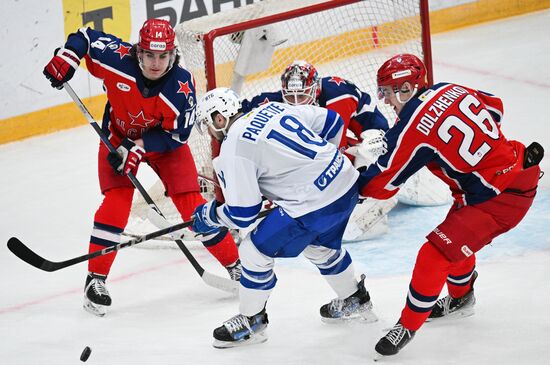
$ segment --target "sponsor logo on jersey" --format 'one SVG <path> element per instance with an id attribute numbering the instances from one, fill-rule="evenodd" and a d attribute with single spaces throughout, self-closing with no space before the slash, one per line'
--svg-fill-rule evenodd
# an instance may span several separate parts
<path id="1" fill-rule="evenodd" d="M 116 85 L 118 89 L 124 92 L 129 92 L 131 88 L 130 86 L 126 84 L 118 81 Z"/>
<path id="2" fill-rule="evenodd" d="M 331 162 L 327 168 L 323 172 L 315 181 L 314 184 L 318 189 L 322 191 L 332 182 L 342 169 L 345 159 L 343 155 L 337 151 L 336 152 Z"/>

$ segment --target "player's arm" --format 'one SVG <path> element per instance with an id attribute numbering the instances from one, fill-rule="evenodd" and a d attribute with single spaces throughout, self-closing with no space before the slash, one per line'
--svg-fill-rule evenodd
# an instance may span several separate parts
<path id="1" fill-rule="evenodd" d="M 419 170 L 428 162 L 434 159 L 435 154 L 434 149 L 428 144 L 420 145 L 416 142 L 420 138 L 417 134 L 415 130 L 406 130 L 406 123 L 401 123 L 388 130 L 385 135 L 387 146 L 387 152 L 379 156 L 377 160 L 360 173 L 359 181 L 360 192 L 362 196 L 371 197 L 378 199 L 388 199 L 397 193 L 406 180 Z"/>
<path id="2" fill-rule="evenodd" d="M 120 39 L 102 32 L 99 32 L 89 28 L 81 28 L 76 32 L 69 35 L 64 45 L 56 49 L 52 58 L 45 67 L 43 73 L 51 83 L 52 87 L 60 89 L 64 83 L 69 81 L 73 76 L 80 63 L 81 59 L 87 56 L 94 55 L 96 59 L 100 60 L 102 53 L 98 53 L 97 49 L 103 50 L 106 46 L 104 42 L 116 40 L 120 42 Z M 96 65 L 92 62 L 88 62 L 88 69 L 96 77 L 102 78 L 102 67 Z"/>
<path id="3" fill-rule="evenodd" d="M 249 160 L 233 156 L 229 160 L 219 156 L 214 162 L 215 168 L 223 193 L 225 199 L 225 203 L 221 204 L 215 200 L 213 200 L 195 209 L 194 218 L 196 222 L 193 226 L 194 231 L 200 233 L 208 233 L 213 229 L 224 226 L 233 229 L 239 229 L 248 227 L 254 222 L 262 207 L 262 196 L 258 184 L 257 177 L 257 170 L 254 164 Z"/>
<path id="4" fill-rule="evenodd" d="M 244 98 L 241 102 L 242 113 L 247 113 L 251 110 L 255 108 L 268 102 L 283 102 L 282 94 L 279 90 L 278 92 L 264 92 L 260 94 L 255 96 L 249 100 Z"/>

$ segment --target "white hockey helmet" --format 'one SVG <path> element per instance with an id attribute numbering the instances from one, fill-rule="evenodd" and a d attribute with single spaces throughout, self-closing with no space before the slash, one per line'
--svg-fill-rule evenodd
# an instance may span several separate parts
<path id="1" fill-rule="evenodd" d="M 227 133 L 227 129 L 230 118 L 238 113 L 241 109 L 241 103 L 238 95 L 232 90 L 225 87 L 220 87 L 209 91 L 202 96 L 198 102 L 196 108 L 196 119 L 195 123 L 200 133 L 203 134 L 207 133 L 209 126 L 213 131 L 221 132 L 225 135 Z M 219 128 L 214 125 L 213 116 L 218 113 L 220 114 L 227 120 L 224 126 Z"/>

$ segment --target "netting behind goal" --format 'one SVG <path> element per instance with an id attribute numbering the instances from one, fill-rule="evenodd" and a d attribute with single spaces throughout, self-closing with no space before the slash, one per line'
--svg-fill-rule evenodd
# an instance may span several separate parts
<path id="1" fill-rule="evenodd" d="M 396 53 L 412 53 L 423 59 L 428 67 L 429 83 L 432 77 L 427 0 L 382 0 L 368 1 L 346 0 L 320 1 L 304 0 L 267 0 L 250 5 L 185 22 L 175 27 L 183 64 L 195 77 L 198 97 L 208 90 L 221 86 L 232 87 L 244 98 L 249 98 L 262 92 L 280 90 L 280 75 L 288 64 L 297 59 L 305 60 L 316 67 L 320 76 L 338 76 L 352 82 L 376 99 L 376 71 L 385 60 Z M 200 174 L 213 177 L 211 139 L 193 131 L 189 143 Z M 389 107 L 379 104 L 381 110 L 391 122 L 396 116 Z M 153 196 L 154 201 L 165 201 L 162 186 L 156 185 L 162 194 Z M 172 206 L 168 212 L 169 219 L 180 221 Z M 213 193 L 211 184 L 204 189 L 211 198 Z"/>

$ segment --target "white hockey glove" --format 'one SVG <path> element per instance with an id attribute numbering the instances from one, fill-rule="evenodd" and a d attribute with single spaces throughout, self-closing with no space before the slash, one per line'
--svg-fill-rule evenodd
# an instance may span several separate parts
<path id="1" fill-rule="evenodd" d="M 354 165 L 357 169 L 361 167 L 367 167 L 376 161 L 380 155 L 387 153 L 387 144 L 385 138 L 385 133 L 383 130 L 371 129 L 361 133 L 360 137 L 363 141 L 359 144 L 351 147 L 346 150 L 347 153 L 355 157 Z"/>

